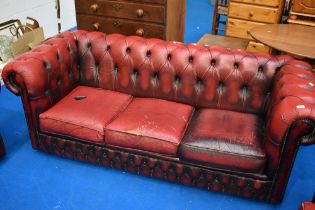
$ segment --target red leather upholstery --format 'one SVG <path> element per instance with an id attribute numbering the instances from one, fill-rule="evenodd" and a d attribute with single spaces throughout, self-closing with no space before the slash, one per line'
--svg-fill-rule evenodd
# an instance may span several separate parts
<path id="1" fill-rule="evenodd" d="M 200 107 L 216 108 L 255 113 L 262 113 L 274 74 L 284 62 L 284 57 L 276 58 L 266 54 L 249 54 L 242 51 L 228 51 L 219 47 L 210 48 L 191 45 L 184 45 L 180 43 L 166 42 L 156 39 L 145 39 L 133 36 L 127 37 L 120 35 L 107 35 L 98 32 L 86 33 L 75 33 L 79 43 L 80 67 L 82 84 L 90 85 L 123 92 L 140 97 L 150 97 L 170 100 Z"/>
<path id="2" fill-rule="evenodd" d="M 22 54 L 15 59 L 15 61 L 7 64 L 2 72 L 2 76 L 8 89 L 17 95 L 22 95 L 22 97 L 30 135 L 33 147 L 38 149 L 38 143 L 36 133 L 39 128 L 38 116 L 52 106 L 58 101 L 65 96 L 78 84 L 79 76 L 77 50 L 75 42 L 75 36 L 70 33 L 65 33 L 58 38 L 49 39 L 43 44 L 38 46 L 29 53 Z"/>
<path id="3" fill-rule="evenodd" d="M 163 154 L 176 157 L 179 144 L 185 132 L 193 112 L 194 108 L 190 106 L 158 99 L 150 99 L 134 98 L 125 110 L 112 122 L 106 127 L 105 140 L 107 144 L 123 147 L 136 149 Z"/>
<path id="4" fill-rule="evenodd" d="M 107 35 L 97 32 L 76 31 L 63 33 L 49 40 L 5 66 L 2 75 L 6 86 L 15 94 L 21 95 L 33 148 L 44 150 L 42 144 L 49 145 L 56 150 L 60 149 L 52 139 L 76 143 L 75 139 L 65 136 L 61 139 L 48 133 L 44 135 L 39 128 L 39 115 L 43 113 L 55 105 L 79 85 L 88 86 L 121 92 L 136 97 L 162 99 L 189 105 L 197 109 L 217 109 L 257 115 L 265 120 L 264 138 L 262 151 L 266 153 L 265 170 L 260 174 L 248 173 L 240 176 L 244 181 L 241 195 L 275 203 L 281 201 L 294 162 L 294 158 L 300 144 L 306 145 L 315 143 L 314 132 L 315 134 L 314 91 L 315 77 L 311 72 L 310 65 L 287 56 L 273 56 L 265 54 L 253 54 L 237 50 L 230 51 L 219 47 L 209 47 L 168 42 L 155 39 L 146 39 L 138 37 L 127 37 L 119 35 Z M 259 184 L 260 194 L 250 193 L 246 186 L 245 182 L 261 183 L 263 178 L 268 177 L 263 186 Z M 209 189 L 217 189 L 216 184 L 219 178 L 223 183 L 227 181 L 216 176 L 214 179 L 208 179 Z M 205 179 L 202 173 L 203 167 L 199 165 L 197 170 L 202 174 L 194 180 Z M 262 171 L 264 166 L 253 165 L 252 171 Z M 229 183 L 229 189 L 233 189 L 234 182 L 232 177 Z M 168 149 L 168 155 L 175 155 L 174 149 Z M 185 163 L 186 170 L 192 170 L 193 166 Z M 91 146 L 94 144 L 85 143 L 85 146 Z M 170 165 L 169 170 L 171 174 L 173 169 Z M 240 167 L 236 170 L 248 170 Z M 226 170 L 225 175 L 231 175 Z"/>
<path id="5" fill-rule="evenodd" d="M 131 100 L 132 96 L 126 94 L 95 88 L 79 86 L 68 95 L 61 100 L 54 106 L 39 116 L 40 120 L 40 129 L 45 132 L 68 136 L 88 141 L 104 143 L 104 127 L 113 120 L 120 112 L 124 110 Z M 80 100 L 74 99 L 77 96 L 84 96 L 87 97 Z"/>
<path id="6" fill-rule="evenodd" d="M 281 154 L 281 149 L 283 145 L 286 133 L 294 121 L 303 120 L 310 120 L 314 122 L 315 118 L 315 112 L 314 114 L 315 106 L 314 107 L 315 99 L 314 95 L 315 87 L 315 78 L 313 73 L 311 72 L 312 68 L 306 63 L 299 61 L 289 61 L 276 76 L 272 94 L 266 119 L 267 119 L 267 129 L 265 141 L 265 147 L 270 159 L 269 171 L 274 172 L 278 166 Z M 305 128 L 299 135 L 304 138 L 302 142 L 304 144 L 310 144 L 315 142 L 312 135 L 306 136 L 313 131 Z"/>
<path id="7" fill-rule="evenodd" d="M 229 169 L 236 171 L 252 172 L 259 173 L 263 172 L 265 164 L 265 153 L 262 148 L 263 132 L 262 126 L 263 124 L 261 119 L 255 115 L 223 110 L 207 109 L 201 109 L 195 116 L 193 119 L 185 137 L 182 142 L 180 148 L 180 158 L 188 161 L 192 161 L 217 168 Z"/>

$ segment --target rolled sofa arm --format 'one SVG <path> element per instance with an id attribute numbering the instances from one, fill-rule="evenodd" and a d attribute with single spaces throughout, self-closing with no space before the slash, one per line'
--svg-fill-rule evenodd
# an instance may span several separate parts
<path id="1" fill-rule="evenodd" d="M 270 195 L 270 199 L 272 203 L 276 203 L 282 200 L 294 162 L 300 144 L 306 145 L 315 143 L 314 133 L 315 134 L 315 78 L 311 66 L 301 61 L 291 60 L 284 64 L 274 78 L 270 101 L 266 116 L 266 125 L 265 148 L 267 155 L 267 165 L 266 172 L 272 181 L 272 189 Z"/>
<path id="2" fill-rule="evenodd" d="M 59 35 L 46 41 L 29 52 L 19 56 L 13 61 L 7 64 L 4 68 L 2 74 L 3 80 L 7 88 L 15 94 L 21 96 L 31 139 L 33 148 L 38 148 L 38 144 L 36 136 L 39 127 L 38 118 L 40 113 L 44 112 L 72 90 L 77 84 L 79 80 L 79 71 L 77 65 L 77 50 L 76 37 L 81 31 L 75 33 L 67 32 Z"/>
<path id="3" fill-rule="evenodd" d="M 77 48 L 75 42 L 75 36 L 70 33 L 66 33 L 62 35 L 63 39 L 59 36 L 48 40 L 44 43 L 29 52 L 17 57 L 15 60 L 7 64 L 4 69 L 2 75 L 5 84 L 7 88 L 17 95 L 21 95 L 21 91 L 26 91 L 28 96 L 32 98 L 42 97 L 48 89 L 52 91 L 59 87 L 66 90 L 70 84 L 71 85 L 71 79 L 78 80 L 78 72 L 76 68 L 77 64 L 76 65 Z"/>
<path id="4" fill-rule="evenodd" d="M 277 74 L 274 81 L 274 85 L 272 89 L 272 93 L 267 115 L 267 136 L 272 143 L 279 146 L 283 144 L 285 135 L 291 125 L 298 120 L 308 120 L 311 126 L 315 120 L 315 76 L 312 72 L 311 66 L 301 61 L 292 60 L 285 64 Z M 311 144 L 315 143 L 315 140 L 312 135 L 305 135 L 301 140 L 301 144 Z"/>

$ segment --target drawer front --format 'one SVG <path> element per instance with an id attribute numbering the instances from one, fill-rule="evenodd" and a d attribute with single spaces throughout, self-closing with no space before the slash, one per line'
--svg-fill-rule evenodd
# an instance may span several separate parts
<path id="1" fill-rule="evenodd" d="M 131 2 L 137 2 L 146 3 L 161 4 L 165 4 L 166 2 L 166 0 L 128 0 Z"/>
<path id="2" fill-rule="evenodd" d="M 271 48 L 261 43 L 256 42 L 252 41 L 250 41 L 246 49 L 246 51 L 251 52 L 258 52 L 267 53 L 271 53 Z"/>
<path id="3" fill-rule="evenodd" d="M 152 5 L 137 3 L 124 2 L 114 1 L 109 1 L 87 0 L 76 0 L 76 12 L 78 13 L 98 15 L 102 16 L 111 17 L 123 18 L 128 19 L 146 21 L 164 24 L 165 22 L 165 7 L 162 5 Z"/>
<path id="4" fill-rule="evenodd" d="M 257 21 L 267 23 L 277 23 L 279 15 L 278 14 L 278 9 L 274 8 L 259 6 L 250 5 L 246 4 L 240 3 L 231 2 L 229 6 L 229 17 L 239 18 L 242 19 L 246 20 Z"/>
<path id="5" fill-rule="evenodd" d="M 165 28 L 162 26 L 146 23 L 126 20 L 122 19 L 114 18 L 109 18 L 96 16 L 86 15 L 77 15 L 78 30 L 79 29 L 90 31 L 100 31 L 108 34 L 113 33 L 118 33 L 126 35 L 137 35 L 142 36 L 147 38 L 152 37 L 156 38 L 165 39 Z"/>
<path id="6" fill-rule="evenodd" d="M 229 0 L 232 2 L 238 2 L 251 4 L 258 5 L 266 6 L 277 7 L 280 5 L 281 1 L 282 0 Z"/>
<path id="7" fill-rule="evenodd" d="M 294 12 L 301 13 L 305 13 L 313 15 L 315 15 L 315 1 L 313 0 L 295 0 L 293 3 L 292 7 L 292 11 Z"/>
<path id="8" fill-rule="evenodd" d="M 235 37 L 244 38 L 252 40 L 254 39 L 248 34 L 248 30 L 249 30 L 257 26 L 265 25 L 266 24 L 254 22 L 250 21 L 240 20 L 232 18 L 228 18 L 227 22 L 226 33 L 227 36 Z"/>

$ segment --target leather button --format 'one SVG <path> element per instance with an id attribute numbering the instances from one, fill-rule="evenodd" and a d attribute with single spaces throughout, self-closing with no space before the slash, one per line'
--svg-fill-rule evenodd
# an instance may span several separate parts
<path id="1" fill-rule="evenodd" d="M 196 83 L 196 84 L 201 85 L 203 84 L 203 82 L 202 78 L 198 77 L 197 76 Z"/>
<path id="2" fill-rule="evenodd" d="M 181 79 L 179 75 L 177 74 L 176 73 L 174 81 L 178 83 L 179 83 Z"/>
<path id="3" fill-rule="evenodd" d="M 188 62 L 191 63 L 193 63 L 193 56 L 189 56 Z"/>
<path id="4" fill-rule="evenodd" d="M 159 73 L 158 72 L 154 72 L 152 77 L 154 78 L 152 79 L 158 79 L 159 75 Z"/>
<path id="5" fill-rule="evenodd" d="M 210 60 L 211 66 L 215 66 L 216 64 L 216 60 L 212 59 L 211 62 Z"/>
<path id="6" fill-rule="evenodd" d="M 134 69 L 132 73 L 135 77 L 136 76 L 139 74 L 139 71 L 136 69 Z"/>
<path id="7" fill-rule="evenodd" d="M 151 51 L 149 49 L 146 54 L 147 57 L 151 57 Z"/>

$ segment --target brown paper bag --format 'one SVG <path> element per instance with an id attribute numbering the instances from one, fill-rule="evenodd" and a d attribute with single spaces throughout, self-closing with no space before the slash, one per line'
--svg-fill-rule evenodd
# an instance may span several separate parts
<path id="1" fill-rule="evenodd" d="M 24 33 L 24 35 L 20 37 L 15 41 L 10 46 L 12 54 L 14 57 L 23 53 L 27 52 L 39 44 L 43 42 L 45 38 L 44 37 L 43 29 L 44 28 L 40 27 L 26 33 Z"/>

